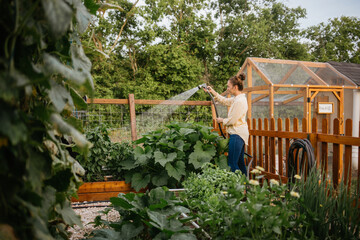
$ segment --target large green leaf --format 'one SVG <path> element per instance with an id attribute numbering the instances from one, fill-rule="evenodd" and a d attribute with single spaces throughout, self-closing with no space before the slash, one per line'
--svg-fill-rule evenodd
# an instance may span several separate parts
<path id="1" fill-rule="evenodd" d="M 67 103 L 69 103 L 72 107 L 74 104 L 71 96 L 65 87 L 59 84 L 54 81 L 51 81 L 51 88 L 49 92 L 49 97 L 51 100 L 57 112 L 61 113 Z"/>
<path id="2" fill-rule="evenodd" d="M 76 8 L 76 17 L 78 24 L 78 29 L 79 33 L 83 33 L 87 28 L 91 19 L 91 15 L 88 11 L 86 7 L 84 6 L 80 0 L 73 0 L 75 8 Z"/>
<path id="3" fill-rule="evenodd" d="M 168 162 L 172 162 L 176 159 L 177 155 L 176 153 L 172 153 L 166 154 L 162 152 L 158 151 L 155 151 L 154 153 L 155 161 L 156 163 L 160 163 L 160 165 L 164 167 Z"/>
<path id="4" fill-rule="evenodd" d="M 128 223 L 123 225 L 122 225 L 121 229 L 121 239 L 122 239 L 126 240 L 135 238 L 137 235 L 141 233 L 144 228 L 143 224 L 137 227 L 133 224 Z M 120 239 L 120 238 L 116 238 L 116 239 Z M 114 239 L 113 237 L 112 239 Z"/>
<path id="5" fill-rule="evenodd" d="M 160 229 L 160 230 L 164 230 L 168 225 L 168 221 L 167 216 L 161 213 L 155 212 L 156 211 L 147 210 L 147 213 L 151 221 L 150 222 L 152 225 Z"/>
<path id="6" fill-rule="evenodd" d="M 194 147 L 194 152 L 189 155 L 189 163 L 193 164 L 195 168 L 196 169 L 200 168 L 204 163 L 210 162 L 211 159 L 215 156 L 216 152 L 216 150 L 214 146 L 210 145 L 205 146 L 208 148 L 204 150 L 203 147 L 203 143 L 199 141 L 198 140 L 196 144 Z"/>
<path id="7" fill-rule="evenodd" d="M 192 233 L 176 233 L 172 235 L 170 239 L 173 240 L 195 240 L 197 239 L 195 235 Z"/>
<path id="8" fill-rule="evenodd" d="M 77 109 L 78 110 L 86 110 L 87 108 L 87 103 L 85 101 L 74 88 L 70 87 L 70 94 L 72 98 L 74 105 Z"/>
<path id="9" fill-rule="evenodd" d="M 183 177 L 186 173 L 185 168 L 185 163 L 181 161 L 177 161 L 174 165 L 170 163 L 166 163 L 165 169 L 167 170 L 168 174 L 170 177 L 174 177 L 176 180 L 180 181 L 182 175 Z"/>
<path id="10" fill-rule="evenodd" d="M 141 173 L 136 173 L 132 176 L 131 180 L 131 184 L 133 188 L 137 191 L 138 191 L 143 188 L 144 188 L 149 184 L 150 180 L 150 174 L 149 174 L 144 177 L 143 177 Z"/>
<path id="11" fill-rule="evenodd" d="M 127 201 L 129 200 L 124 199 L 121 195 L 118 197 L 112 197 L 110 198 L 110 202 L 111 202 L 113 206 L 119 207 L 123 207 L 121 208 L 128 210 L 134 208 L 134 206 Z"/>
<path id="12" fill-rule="evenodd" d="M 137 146 L 134 150 L 134 157 L 136 161 L 136 164 L 141 165 L 146 165 L 151 157 L 152 155 L 151 149 L 148 145 L 144 150 L 142 147 Z"/>
<path id="13" fill-rule="evenodd" d="M 67 201 L 62 204 L 63 205 L 58 204 L 55 206 L 55 210 L 62 216 L 65 222 L 66 223 L 70 225 L 77 225 L 82 226 L 82 223 L 80 218 L 73 210 L 69 201 Z"/>
<path id="14" fill-rule="evenodd" d="M 45 15 L 48 20 L 50 25 L 50 29 L 52 32 L 54 36 L 59 37 L 63 35 L 67 30 L 69 27 L 70 23 L 72 19 L 72 10 L 70 6 L 62 0 L 41 0 Z"/>
<path id="15" fill-rule="evenodd" d="M 151 180 L 154 185 L 157 186 L 163 186 L 167 184 L 168 182 L 168 178 L 169 178 L 166 172 L 167 171 L 163 171 L 157 175 L 153 176 Z"/>

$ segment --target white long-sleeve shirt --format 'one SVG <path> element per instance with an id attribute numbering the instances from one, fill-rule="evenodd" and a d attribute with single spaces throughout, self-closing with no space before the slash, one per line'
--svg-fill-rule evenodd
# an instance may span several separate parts
<path id="1" fill-rule="evenodd" d="M 227 132 L 230 134 L 234 134 L 238 135 L 243 139 L 245 144 L 248 145 L 249 133 L 248 126 L 246 120 L 246 115 L 248 108 L 247 100 L 245 94 L 241 93 L 235 97 L 230 98 L 226 98 L 215 92 L 214 96 L 217 101 L 222 104 L 230 107 L 228 114 L 228 117 L 223 119 L 223 123 L 227 128 Z"/>

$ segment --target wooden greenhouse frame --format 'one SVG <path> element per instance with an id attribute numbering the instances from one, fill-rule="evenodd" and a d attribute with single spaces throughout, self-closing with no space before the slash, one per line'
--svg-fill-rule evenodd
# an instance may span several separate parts
<path id="1" fill-rule="evenodd" d="M 276 103 L 276 105 L 286 105 L 303 97 L 304 115 L 308 131 L 311 132 L 311 103 L 319 92 L 330 92 L 337 98 L 338 115 L 337 117 L 340 121 L 340 134 L 344 134 L 344 89 L 359 89 L 356 84 L 344 75 L 339 72 L 332 66 L 328 63 L 288 60 L 270 59 L 249 57 L 245 61 L 238 74 L 245 72 L 247 76 L 247 85 L 242 92 L 247 93 L 247 98 L 249 107 L 248 112 L 248 118 L 252 119 L 252 105 L 257 102 L 268 98 L 269 114 L 270 119 L 274 117 L 274 105 L 275 107 L 274 97 L 278 94 L 284 94 L 291 96 L 285 100 Z M 282 76 L 273 76 L 266 71 L 266 66 L 270 66 L 271 64 L 273 68 L 277 67 L 282 69 L 286 68 Z M 300 72 L 308 77 L 302 81 L 289 83 L 289 79 L 297 74 L 296 71 Z M 254 78 L 255 72 L 262 81 L 254 84 Z M 261 95 L 253 99 L 252 94 L 259 94 Z"/>

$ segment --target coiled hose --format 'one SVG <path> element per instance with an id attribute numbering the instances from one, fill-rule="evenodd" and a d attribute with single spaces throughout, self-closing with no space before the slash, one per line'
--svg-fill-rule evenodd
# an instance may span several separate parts
<path id="1" fill-rule="evenodd" d="M 312 146 L 310 141 L 307 139 L 295 139 L 291 145 L 290 144 L 288 155 L 288 170 L 287 175 L 290 181 L 293 181 L 294 176 L 295 176 L 298 172 L 301 176 L 305 171 L 307 175 L 310 171 L 315 165 L 315 159 L 314 150 Z"/>

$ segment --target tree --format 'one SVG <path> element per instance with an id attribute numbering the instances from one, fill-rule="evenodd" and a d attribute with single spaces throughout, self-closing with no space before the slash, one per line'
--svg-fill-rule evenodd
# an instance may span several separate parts
<path id="1" fill-rule="evenodd" d="M 322 62 L 331 61 L 343 62 L 360 63 L 360 24 L 360 19 L 355 17 L 347 17 L 343 16 L 339 18 L 330 19 L 328 23 L 321 23 L 316 26 L 309 27 L 306 32 L 306 36 L 310 41 L 310 51 L 313 60 Z"/>
<path id="2" fill-rule="evenodd" d="M 79 36 L 87 27 L 91 17 L 88 11 L 80 0 L 66 0 L 38 1 L 12 0 L 2 4 L 0 17 L 2 28 L 1 40 L 2 52 L 0 59 L 0 204 L 0 239 L 7 235 L 17 239 L 67 239 L 66 229 L 68 225 L 81 224 L 79 217 L 75 215 L 70 205 L 70 197 L 75 194 L 80 181 L 79 175 L 83 174 L 83 169 L 69 154 L 67 148 L 75 145 L 84 152 L 89 148 L 90 144 L 76 127 L 76 120 L 70 116 L 73 108 L 85 109 L 86 105 L 81 96 L 92 93 L 93 83 L 90 73 L 91 63 L 84 53 Z"/>

